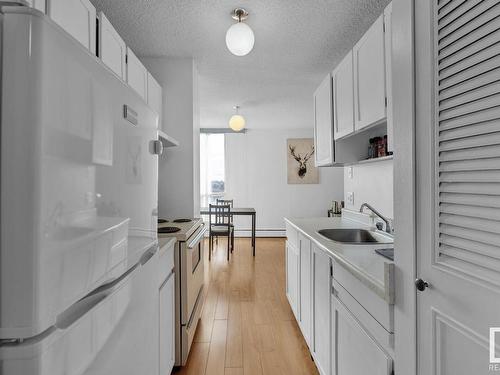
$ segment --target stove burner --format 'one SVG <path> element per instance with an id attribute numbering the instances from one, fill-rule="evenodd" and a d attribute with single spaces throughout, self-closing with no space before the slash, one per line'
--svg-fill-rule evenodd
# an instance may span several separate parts
<path id="1" fill-rule="evenodd" d="M 185 218 L 180 218 L 182 219 L 176 219 L 172 221 L 175 223 L 185 223 L 190 222 L 193 220 Z"/>
<path id="2" fill-rule="evenodd" d="M 174 233 L 180 231 L 181 229 L 177 227 L 160 227 L 162 228 L 158 228 L 158 233 Z"/>
<path id="3" fill-rule="evenodd" d="M 168 221 L 169 220 L 163 219 L 158 219 L 158 224 L 167 223 Z"/>

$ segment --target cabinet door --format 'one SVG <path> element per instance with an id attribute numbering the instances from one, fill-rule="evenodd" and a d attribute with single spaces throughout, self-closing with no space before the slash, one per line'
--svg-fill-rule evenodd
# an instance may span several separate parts
<path id="1" fill-rule="evenodd" d="M 51 19 L 52 19 L 93 53 L 95 54 L 96 38 L 96 10 L 89 0 L 48 0 L 47 7 L 47 13 Z"/>
<path id="2" fill-rule="evenodd" d="M 384 9 L 384 16 L 385 32 L 384 36 L 385 44 L 385 64 L 386 78 L 387 116 L 387 145 L 388 151 L 393 152 L 394 147 L 393 138 L 393 117 L 392 110 L 393 112 L 392 85 L 392 2 Z"/>
<path id="3" fill-rule="evenodd" d="M 367 126 L 380 122 L 386 118 L 386 109 L 385 100 L 386 96 L 385 81 L 385 61 L 384 38 L 384 16 L 381 15 L 353 48 L 354 64 L 354 80 L 355 110 L 355 129 L 358 130 Z"/>
<path id="4" fill-rule="evenodd" d="M 324 375 L 330 374 L 330 320 L 331 316 L 330 311 L 331 265 L 331 261 L 328 255 L 314 245 L 312 245 L 312 262 L 313 298 L 313 344 L 312 348 L 315 362 L 321 374 Z"/>
<path id="5" fill-rule="evenodd" d="M 332 349 L 331 353 L 332 363 L 332 375 L 349 375 L 356 374 L 389 375 L 392 373 L 392 359 L 370 335 L 363 328 L 352 314 L 337 298 L 333 296 L 331 308 L 332 313 L 331 324 Z"/>
<path id="6" fill-rule="evenodd" d="M 148 86 L 147 95 L 147 101 L 150 107 L 158 113 L 159 122 L 159 128 L 161 128 L 160 123 L 161 125 L 162 105 L 162 88 L 152 75 L 148 71 L 148 81 L 147 88 Z"/>
<path id="7" fill-rule="evenodd" d="M 315 165 L 317 166 L 328 166 L 334 163 L 333 127 L 332 110 L 332 82 L 331 75 L 329 74 L 322 82 L 314 94 L 314 123 Z"/>
<path id="8" fill-rule="evenodd" d="M 173 272 L 165 281 L 160 288 L 159 293 L 159 329 L 160 333 L 159 364 L 160 371 L 159 375 L 170 375 L 171 372 L 174 366 L 175 358 L 175 296 L 174 279 Z"/>
<path id="9" fill-rule="evenodd" d="M 99 12 L 99 50 L 98 54 L 102 61 L 122 79 L 125 80 L 126 76 L 126 46 L 123 40 L 106 17 L 103 12 Z"/>
<path id="10" fill-rule="evenodd" d="M 147 76 L 148 72 L 142 63 L 133 52 L 130 48 L 127 47 L 127 83 L 145 100 L 147 100 Z"/>
<path id="11" fill-rule="evenodd" d="M 333 95 L 334 107 L 333 111 L 334 125 L 334 138 L 338 139 L 350 134 L 354 131 L 354 93 L 353 70 L 353 55 L 351 50 L 338 66 L 332 74 L 333 78 Z"/>
<path id="12" fill-rule="evenodd" d="M 311 342 L 310 338 L 311 334 L 311 313 L 312 309 L 311 282 L 311 242 L 305 237 L 299 234 L 300 252 L 300 271 L 299 290 L 300 320 L 299 322 L 302 333 L 308 346 L 311 346 Z"/>
<path id="13" fill-rule="evenodd" d="M 287 289 L 286 294 L 293 312 L 297 321 L 299 321 L 299 308 L 298 304 L 299 294 L 298 286 L 299 278 L 299 255 L 297 249 L 291 244 L 287 243 L 286 250 L 286 265 Z"/>

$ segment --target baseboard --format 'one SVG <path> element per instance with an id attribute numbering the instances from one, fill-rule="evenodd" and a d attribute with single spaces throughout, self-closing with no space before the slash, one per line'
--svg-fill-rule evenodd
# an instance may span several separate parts
<path id="1" fill-rule="evenodd" d="M 256 232 L 256 237 L 286 237 L 286 233 L 285 229 L 257 229 Z M 251 230 L 249 229 L 236 229 L 235 234 L 236 237 L 251 237 Z"/>

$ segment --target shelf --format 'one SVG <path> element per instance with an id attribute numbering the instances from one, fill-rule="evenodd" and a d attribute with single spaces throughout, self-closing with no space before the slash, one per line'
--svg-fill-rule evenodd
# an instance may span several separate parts
<path id="1" fill-rule="evenodd" d="M 161 141 L 164 147 L 174 147 L 179 145 L 179 141 L 178 141 L 174 138 L 167 135 L 167 134 L 160 130 L 158 130 L 158 137 Z"/>
<path id="2" fill-rule="evenodd" d="M 390 160 L 392 160 L 394 155 L 389 155 L 387 156 L 369 159 L 361 160 L 357 162 L 347 163 L 344 164 L 344 166 L 349 166 L 353 165 L 366 164 L 380 162 Z"/>

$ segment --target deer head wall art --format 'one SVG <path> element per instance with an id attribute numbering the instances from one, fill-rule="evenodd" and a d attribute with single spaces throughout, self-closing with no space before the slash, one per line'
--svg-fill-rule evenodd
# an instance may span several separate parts
<path id="1" fill-rule="evenodd" d="M 314 149 L 313 140 L 311 139 L 290 139 L 287 141 L 288 163 L 288 184 L 310 184 L 319 183 L 319 173 L 313 162 Z"/>

